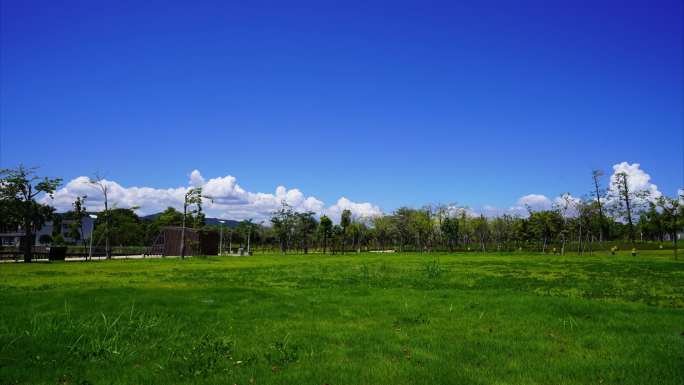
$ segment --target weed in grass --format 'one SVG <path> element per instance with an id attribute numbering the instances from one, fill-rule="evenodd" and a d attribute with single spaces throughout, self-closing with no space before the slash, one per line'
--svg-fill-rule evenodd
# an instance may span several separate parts
<path id="1" fill-rule="evenodd" d="M 265 360 L 274 367 L 283 367 L 295 362 L 298 360 L 298 347 L 290 344 L 288 342 L 289 335 L 282 340 L 276 341 L 271 345 L 271 347 L 264 355 Z"/>
<path id="2" fill-rule="evenodd" d="M 428 279 L 435 279 L 439 278 L 444 274 L 445 270 L 440 263 L 438 259 L 434 259 L 434 260 L 425 264 L 424 269 L 426 275 Z"/>
<path id="3" fill-rule="evenodd" d="M 423 313 L 419 313 L 414 316 L 403 316 L 399 317 L 394 321 L 393 326 L 396 330 L 406 326 L 412 326 L 429 325 L 430 321 L 429 317 Z"/>
<path id="4" fill-rule="evenodd" d="M 233 355 L 233 341 L 229 339 L 203 335 L 182 358 L 186 363 L 186 368 L 188 373 L 193 376 L 205 376 L 218 370 L 224 369 L 234 364 Z"/>

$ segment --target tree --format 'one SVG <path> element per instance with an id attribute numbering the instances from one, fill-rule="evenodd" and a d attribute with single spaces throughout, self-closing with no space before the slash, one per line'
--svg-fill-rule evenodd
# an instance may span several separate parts
<path id="1" fill-rule="evenodd" d="M 333 225 L 332 221 L 328 216 L 324 215 L 320 219 L 319 232 L 323 238 L 323 251 L 325 254 L 328 244 L 328 240 L 332 234 Z"/>
<path id="2" fill-rule="evenodd" d="M 373 217 L 372 222 L 376 240 L 379 244 L 380 250 L 385 250 L 387 246 L 387 241 L 391 242 L 394 234 L 396 230 L 395 221 L 395 217 L 391 216 L 386 216 L 381 215 Z"/>
<path id="3" fill-rule="evenodd" d="M 341 226 L 343 230 L 342 239 L 342 251 L 343 255 L 345 253 L 346 245 L 346 237 L 347 231 L 351 222 L 352 212 L 348 209 L 344 209 L 342 212 L 341 216 L 340 225 Z"/>
<path id="4" fill-rule="evenodd" d="M 531 231 L 541 243 L 541 251 L 545 253 L 549 241 L 555 238 L 561 227 L 562 219 L 560 215 L 557 211 L 549 210 L 530 212 L 530 216 L 529 219 Z"/>
<path id="5" fill-rule="evenodd" d="M 453 251 L 455 245 L 458 244 L 459 230 L 459 223 L 458 219 L 446 216 L 442 221 L 441 228 L 442 233 L 446 240 L 447 246 L 449 251 Z"/>
<path id="6" fill-rule="evenodd" d="M 83 220 L 87 215 L 85 204 L 85 200 L 87 199 L 87 196 L 77 196 L 75 200 L 72 205 L 74 209 L 66 215 L 73 220 L 69 227 L 69 237 L 76 240 L 81 240 L 85 247 L 85 240 L 83 236 L 84 230 L 83 225 Z"/>
<path id="7" fill-rule="evenodd" d="M 42 244 L 51 244 L 53 240 L 52 236 L 48 234 L 44 234 L 39 237 L 39 242 Z"/>
<path id="8" fill-rule="evenodd" d="M 674 260 L 678 259 L 678 248 L 677 235 L 682 226 L 681 220 L 684 215 L 684 208 L 682 204 L 684 200 L 684 191 L 676 198 L 670 198 L 663 196 L 659 197 L 656 201 L 657 206 L 662 210 L 663 217 L 663 221 L 673 243 Z"/>
<path id="9" fill-rule="evenodd" d="M 604 226 L 605 221 L 604 217 L 602 204 L 601 200 L 603 195 L 600 186 L 600 179 L 603 175 L 603 171 L 599 170 L 592 171 L 592 176 L 594 184 L 595 195 L 596 203 L 598 207 L 599 219 L 600 223 L 599 234 L 599 241 L 601 242 L 603 241 L 604 231 L 603 232 Z"/>
<path id="10" fill-rule="evenodd" d="M 645 190 L 635 190 L 631 189 L 628 173 L 621 172 L 614 175 L 613 183 L 614 187 L 613 193 L 614 197 L 617 201 L 615 208 L 617 215 L 627 220 L 628 234 L 630 242 L 634 243 L 635 241 L 634 221 L 633 220 L 635 205 L 644 203 L 649 195 L 649 191 Z"/>
<path id="11" fill-rule="evenodd" d="M 187 191 L 184 197 L 183 213 L 182 222 L 181 234 L 180 251 L 181 259 L 184 259 L 185 255 L 185 239 L 186 219 L 188 212 L 188 208 L 195 204 L 196 208 L 190 213 L 196 213 L 201 214 L 202 194 L 202 187 L 195 187 L 197 188 L 192 188 Z"/>
<path id="12" fill-rule="evenodd" d="M 568 226 L 568 222 L 569 214 L 576 205 L 576 201 L 569 193 L 565 193 L 561 195 L 559 202 L 554 205 L 556 210 L 560 217 L 560 221 L 559 234 L 561 237 L 561 255 L 565 255 L 565 249 L 569 232 Z"/>
<path id="13" fill-rule="evenodd" d="M 617 184 L 619 196 L 621 200 L 625 206 L 625 212 L 629 228 L 629 237 L 631 242 L 634 243 L 635 239 L 634 228 L 632 216 L 631 202 L 631 198 L 628 181 L 628 175 L 623 172 L 616 174 L 617 180 Z"/>
<path id="14" fill-rule="evenodd" d="M 476 238 L 477 237 L 483 252 L 486 252 L 486 245 L 488 241 L 490 232 L 489 230 L 489 226 L 487 218 L 483 215 L 480 215 L 480 217 L 473 219 L 473 227 Z"/>
<path id="15" fill-rule="evenodd" d="M 289 246 L 291 237 L 294 231 L 295 215 L 293 209 L 283 200 L 281 203 L 281 207 L 277 212 L 273 212 L 270 220 L 279 242 L 281 253 L 285 254 Z"/>
<path id="16" fill-rule="evenodd" d="M 361 245 L 364 241 L 367 234 L 368 229 L 364 222 L 355 220 L 349 225 L 348 232 L 352 238 L 352 249 L 355 249 L 358 254 L 361 250 Z"/>
<path id="17" fill-rule="evenodd" d="M 339 225 L 334 225 L 332 229 L 333 253 L 334 255 L 336 249 L 335 244 L 339 245 L 344 242 L 344 232 L 343 228 Z"/>
<path id="18" fill-rule="evenodd" d="M 641 234 L 646 233 L 647 238 L 656 239 L 662 243 L 664 240 L 664 236 L 666 232 L 667 224 L 666 214 L 663 212 L 662 205 L 666 204 L 666 202 L 657 202 L 661 200 L 659 199 L 655 202 L 651 202 L 649 205 L 649 209 L 641 214 L 639 219 L 638 226 Z"/>
<path id="19" fill-rule="evenodd" d="M 96 173 L 94 177 L 90 179 L 90 183 L 96 186 L 101 190 L 103 197 L 104 205 L 103 218 L 104 222 L 105 252 L 107 259 L 111 259 L 110 229 L 110 221 L 109 208 L 108 195 L 109 191 L 108 182 L 103 177 Z"/>
<path id="20" fill-rule="evenodd" d="M 429 243 L 429 239 L 431 234 L 432 224 L 429 211 L 424 209 L 422 210 L 411 210 L 409 217 L 409 229 L 413 239 L 415 240 L 416 249 L 422 252 L 426 250 Z"/>
<path id="21" fill-rule="evenodd" d="M 403 251 L 404 246 L 408 242 L 411 237 L 411 230 L 410 226 L 412 213 L 413 210 L 407 207 L 401 207 L 394 212 L 394 222 L 399 240 L 399 251 Z"/>
<path id="22" fill-rule="evenodd" d="M 51 216 L 52 222 L 52 237 L 54 238 L 62 235 L 62 219 L 63 221 L 62 215 L 57 213 L 53 212 Z"/>
<path id="23" fill-rule="evenodd" d="M 35 168 L 26 168 L 22 164 L 15 169 L 0 169 L 0 200 L 9 207 L 8 214 L 12 216 L 14 221 L 21 223 L 24 231 L 23 241 L 24 261 L 31 262 L 33 254 L 34 235 L 36 230 L 44 224 L 51 216 L 54 210 L 52 207 L 38 203 L 35 199 L 43 193 L 51 197 L 63 180 L 60 178 L 54 178 L 40 177 L 35 174 Z"/>
<path id="24" fill-rule="evenodd" d="M 242 221 L 236 226 L 235 230 L 246 243 L 246 249 L 247 253 L 251 252 L 251 245 L 252 235 L 258 233 L 259 224 L 254 224 L 252 218 Z"/>
<path id="25" fill-rule="evenodd" d="M 140 219 L 133 209 L 115 208 L 109 210 L 109 221 L 110 225 L 107 231 L 110 237 L 110 245 L 125 246 L 137 246 L 144 243 L 144 227 Z M 105 230 L 104 221 L 106 220 L 103 215 L 98 215 L 95 226 L 94 239 L 101 239 Z"/>
<path id="26" fill-rule="evenodd" d="M 301 247 L 305 254 L 308 254 L 309 246 L 312 237 L 315 233 L 318 224 L 315 218 L 315 213 L 308 211 L 306 212 L 295 213 L 295 221 L 294 225 L 295 237 L 299 240 Z"/>

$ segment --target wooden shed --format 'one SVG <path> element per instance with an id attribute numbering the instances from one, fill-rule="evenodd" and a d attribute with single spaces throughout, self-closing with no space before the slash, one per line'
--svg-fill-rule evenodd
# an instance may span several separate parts
<path id="1" fill-rule="evenodd" d="M 185 228 L 185 255 L 218 255 L 219 245 L 219 234 L 215 231 L 201 230 Z M 181 255 L 181 247 L 182 227 L 165 227 L 161 229 L 154 243 L 150 248 L 148 255 L 177 256 Z"/>

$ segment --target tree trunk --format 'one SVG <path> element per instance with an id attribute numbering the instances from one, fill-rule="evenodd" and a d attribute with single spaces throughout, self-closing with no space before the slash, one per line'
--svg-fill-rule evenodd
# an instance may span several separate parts
<path id="1" fill-rule="evenodd" d="M 24 253 L 24 262 L 28 263 L 32 263 L 33 249 L 33 244 L 32 240 L 33 238 L 31 226 L 29 221 L 24 221 L 24 225 L 25 229 L 23 249 Z"/>
<path id="2" fill-rule="evenodd" d="M 599 239 L 601 243 L 603 240 L 603 235 L 604 219 L 602 207 L 600 199 L 599 186 L 598 179 L 599 175 L 595 174 L 594 179 L 596 198 L 599 210 Z"/>
<path id="3" fill-rule="evenodd" d="M 105 236 L 106 248 L 106 259 L 111 259 L 110 236 L 110 221 L 108 207 L 108 200 L 106 192 L 105 195 L 105 199 L 104 203 L 105 207 L 105 230 L 106 238 Z"/>
<path id="4" fill-rule="evenodd" d="M 621 178 L 622 180 L 623 194 L 623 198 L 625 202 L 626 208 L 626 213 L 628 222 L 629 230 L 629 235 L 631 243 L 634 244 L 635 240 L 634 227 L 632 217 L 631 204 L 628 183 L 626 174 L 622 174 Z"/>

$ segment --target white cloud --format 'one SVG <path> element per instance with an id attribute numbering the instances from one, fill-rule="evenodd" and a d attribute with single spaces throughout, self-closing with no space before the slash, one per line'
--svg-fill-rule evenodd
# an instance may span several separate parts
<path id="1" fill-rule="evenodd" d="M 343 210 L 348 209 L 351 211 L 354 218 L 361 219 L 374 217 L 383 214 L 380 208 L 370 203 L 356 203 L 342 196 L 336 203 L 325 210 L 325 215 L 329 216 L 335 222 L 339 221 Z"/>
<path id="2" fill-rule="evenodd" d="M 205 181 L 198 169 L 196 169 L 191 172 L 190 177 L 190 184 L 194 187 L 199 187 L 203 185 L 204 185 Z"/>
<path id="3" fill-rule="evenodd" d="M 617 175 L 623 172 L 627 174 L 629 190 L 637 195 L 645 193 L 647 198 L 634 198 L 633 204 L 635 208 L 645 205 L 649 201 L 654 200 L 663 195 L 655 184 L 651 183 L 651 176 L 641 169 L 638 163 L 629 164 L 628 162 L 621 162 L 613 166 L 613 173 L 610 178 L 607 194 L 604 202 L 607 208 L 613 207 L 618 204 L 619 200 L 617 184 Z M 565 211 L 566 215 L 573 216 L 577 214 L 577 206 L 581 199 L 570 194 L 566 193 L 552 199 L 542 194 L 529 194 L 519 198 L 516 204 L 506 209 L 501 209 L 491 206 L 484 206 L 478 211 L 486 216 L 491 217 L 506 214 L 524 216 L 528 216 L 528 209 L 532 211 L 549 210 L 554 208 Z"/>
<path id="4" fill-rule="evenodd" d="M 581 198 L 575 197 L 569 193 L 565 193 L 554 199 L 553 207 L 560 211 L 563 216 L 570 217 L 574 217 L 580 214 L 578 208 L 582 201 Z"/>
<path id="5" fill-rule="evenodd" d="M 328 215 L 337 223 L 344 209 L 350 209 L 355 218 L 367 218 L 383 214 L 382 210 L 377 206 L 367 202 L 363 203 L 354 202 L 342 196 L 337 202 L 330 206 L 313 196 L 307 196 L 297 188 L 289 189 L 284 186 L 277 186 L 273 193 L 249 192 L 241 187 L 234 176 L 217 177 L 206 180 L 198 170 L 193 170 L 189 175 L 188 187 L 183 186 L 174 188 L 162 189 L 146 187 L 124 187 L 114 181 L 102 180 L 108 186 L 110 201 L 117 207 L 127 208 L 139 206 L 138 213 L 144 215 L 160 212 L 170 206 L 182 210 L 183 196 L 190 187 L 202 187 L 205 195 L 213 199 L 204 203 L 204 210 L 208 216 L 226 219 L 251 219 L 268 221 L 271 213 L 279 208 L 283 200 L 297 211 L 311 211 L 319 215 Z M 499 208 L 492 206 L 484 206 L 479 210 L 451 207 L 449 212 L 454 215 L 464 209 L 469 216 L 483 215 L 490 217 L 506 214 L 526 217 L 529 210 L 536 211 L 567 207 L 566 214 L 570 216 L 577 214 L 574 206 L 581 200 L 571 195 L 566 194 L 553 198 L 540 194 L 529 194 L 519 198 L 515 204 L 507 208 Z M 98 211 L 103 209 L 102 194 L 98 187 L 89 183 L 89 178 L 81 176 L 72 180 L 54 194 L 54 200 L 44 196 L 43 201 L 51 204 L 61 211 L 69 210 L 76 196 L 88 195 L 86 205 L 89 210 Z M 628 184 L 631 191 L 639 192 L 648 191 L 652 200 L 662 195 L 655 184 L 651 183 L 651 176 L 643 171 L 638 163 L 631 164 L 623 162 L 613 166 L 614 171 L 610 178 L 606 202 L 607 206 L 616 204 L 616 175 L 624 171 L 628 176 Z M 637 201 L 636 205 L 646 203 Z"/>
<path id="6" fill-rule="evenodd" d="M 109 204 L 114 207 L 125 208 L 138 207 L 137 212 L 142 216 L 162 211 L 168 207 L 173 207 L 181 211 L 185 193 L 192 187 L 203 187 L 203 194 L 211 199 L 204 200 L 203 209 L 209 217 L 240 220 L 250 218 L 267 223 L 271 213 L 279 208 L 283 201 L 298 211 L 311 211 L 319 215 L 328 213 L 334 220 L 338 219 L 343 209 L 350 209 L 355 217 L 365 217 L 382 214 L 380 207 L 367 203 L 359 203 L 351 201 L 344 197 L 339 199 L 336 204 L 326 208 L 322 201 L 312 196 L 306 196 L 298 189 L 288 189 L 283 186 L 278 186 L 273 193 L 249 192 L 241 187 L 234 176 L 217 177 L 206 180 L 197 169 L 189 174 L 189 187 L 180 187 L 164 189 L 145 187 L 124 187 L 114 181 L 102 180 L 108 189 Z M 90 182 L 88 177 L 80 176 L 70 181 L 55 193 L 53 199 L 43 196 L 43 202 L 51 204 L 59 211 L 69 211 L 76 197 L 86 195 L 86 206 L 89 211 L 100 211 L 105 207 L 101 189 Z"/>
<path id="7" fill-rule="evenodd" d="M 554 201 L 553 201 L 544 195 L 540 194 L 529 194 L 519 198 L 515 204 L 507 209 L 501 209 L 491 206 L 483 206 L 482 213 L 486 216 L 491 217 L 506 214 L 517 216 L 525 217 L 529 215 L 529 211 L 536 211 L 549 210 L 553 208 Z"/>
<path id="8" fill-rule="evenodd" d="M 552 205 L 552 201 L 544 195 L 538 194 L 528 194 L 518 199 L 517 206 L 523 207 L 527 208 L 528 207 L 533 211 L 546 210 L 551 209 Z"/>
<path id="9" fill-rule="evenodd" d="M 625 173 L 627 176 L 627 185 L 630 192 L 635 193 L 636 197 L 633 203 L 637 206 L 646 204 L 648 201 L 652 201 L 663 195 L 655 184 L 651 183 L 651 176 L 641 169 L 639 163 L 630 164 L 626 162 L 622 162 L 613 166 L 613 173 L 610 178 L 606 201 L 608 205 L 616 205 L 619 201 L 618 174 Z M 645 197 L 640 197 L 640 195 L 645 195 Z"/>

